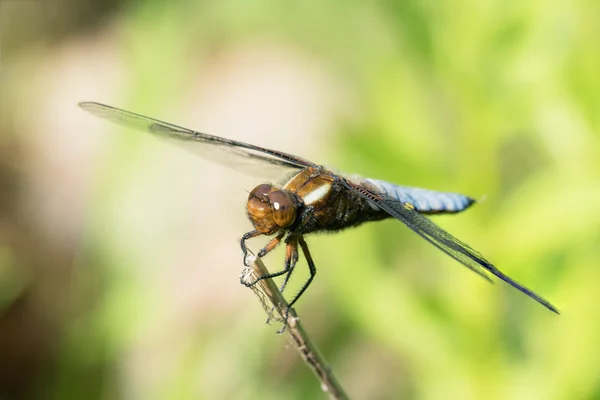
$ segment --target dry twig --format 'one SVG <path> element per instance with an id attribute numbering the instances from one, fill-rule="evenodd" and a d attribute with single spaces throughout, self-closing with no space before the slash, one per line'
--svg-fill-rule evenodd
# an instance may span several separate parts
<path id="1" fill-rule="evenodd" d="M 331 399 L 348 399 L 348 397 L 334 375 L 332 371 L 311 341 L 303 328 L 297 315 L 293 308 L 287 313 L 288 306 L 285 299 L 272 279 L 262 279 L 255 285 L 251 287 L 260 300 L 263 307 L 269 316 L 269 320 L 276 320 L 283 321 L 287 314 L 287 326 L 286 330 L 290 336 L 294 346 L 299 352 L 303 359 L 315 374 L 321 383 L 321 388 L 329 395 Z M 253 282 L 257 277 L 268 275 L 268 271 L 260 259 L 253 256 L 248 256 L 248 267 L 245 268 L 240 278 L 245 282 Z M 275 310 L 278 316 L 274 315 Z"/>

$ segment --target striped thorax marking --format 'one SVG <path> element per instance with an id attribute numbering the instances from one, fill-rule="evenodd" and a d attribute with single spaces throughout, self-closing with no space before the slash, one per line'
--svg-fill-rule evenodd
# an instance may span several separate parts
<path id="1" fill-rule="evenodd" d="M 303 200 L 306 205 L 311 205 L 325 198 L 328 194 L 331 189 L 331 184 L 327 183 L 323 183 L 308 193 L 303 197 Z"/>
<path id="2" fill-rule="evenodd" d="M 332 192 L 332 185 L 334 181 L 333 177 L 331 175 L 321 173 L 313 168 L 307 168 L 295 175 L 285 184 L 284 189 L 293 193 L 300 197 L 305 205 L 319 207 L 326 204 Z"/>

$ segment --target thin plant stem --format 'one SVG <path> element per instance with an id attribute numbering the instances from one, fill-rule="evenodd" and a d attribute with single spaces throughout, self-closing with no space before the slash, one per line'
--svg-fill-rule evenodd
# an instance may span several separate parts
<path id="1" fill-rule="evenodd" d="M 293 308 L 287 312 L 288 308 L 287 302 L 272 279 L 263 279 L 251 287 L 258 297 L 270 320 L 283 321 L 291 341 L 300 354 L 302 358 L 320 381 L 322 390 L 328 394 L 331 399 L 342 400 L 349 398 L 335 377 L 331 368 L 325 361 L 303 327 L 297 314 Z M 268 271 L 260 259 L 254 256 L 248 256 L 248 266 L 242 273 L 240 278 L 246 282 L 252 282 L 258 277 L 268 275 Z M 287 323 L 283 320 L 287 316 Z"/>

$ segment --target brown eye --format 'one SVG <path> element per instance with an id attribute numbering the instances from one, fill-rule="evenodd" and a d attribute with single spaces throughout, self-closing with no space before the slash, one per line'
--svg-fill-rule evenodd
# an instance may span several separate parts
<path id="1" fill-rule="evenodd" d="M 273 218 L 273 213 L 269 201 L 268 195 L 273 189 L 271 185 L 263 184 L 254 188 L 249 194 L 247 204 L 247 210 L 248 216 L 257 230 L 262 233 L 266 234 L 270 234 L 279 229 Z"/>
<path id="2" fill-rule="evenodd" d="M 288 227 L 293 223 L 296 217 L 296 207 L 288 193 L 279 190 L 275 190 L 269 194 L 269 199 L 273 212 L 274 222 L 280 227 Z"/>
<path id="3" fill-rule="evenodd" d="M 273 190 L 272 186 L 268 184 L 261 184 L 254 188 L 250 193 L 248 198 L 249 200 L 253 198 L 258 198 L 262 200 L 267 201 L 267 197 L 269 193 Z"/>

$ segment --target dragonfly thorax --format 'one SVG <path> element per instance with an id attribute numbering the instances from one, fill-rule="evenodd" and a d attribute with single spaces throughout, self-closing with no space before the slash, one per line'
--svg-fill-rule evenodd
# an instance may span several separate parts
<path id="1" fill-rule="evenodd" d="M 248 196 L 247 207 L 247 213 L 256 230 L 267 235 L 272 234 L 280 229 L 288 227 L 294 223 L 297 213 L 297 207 L 290 193 L 276 188 L 268 184 L 261 184 L 253 189 Z"/>

